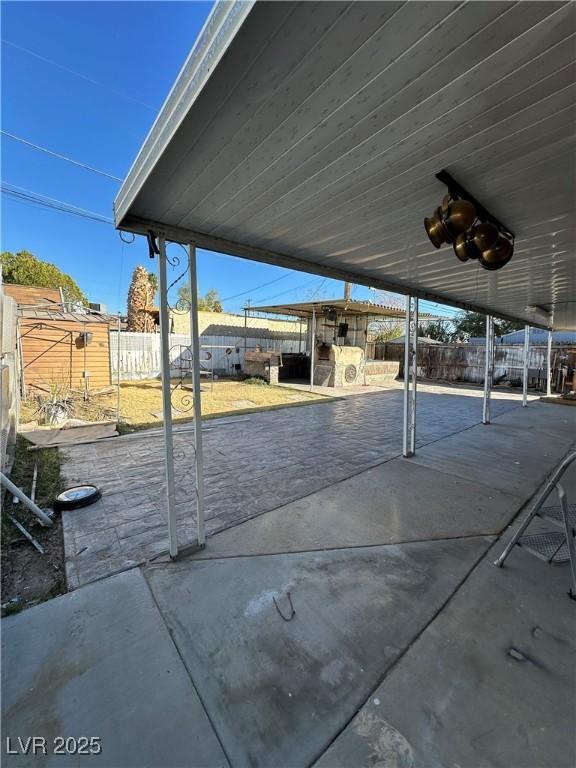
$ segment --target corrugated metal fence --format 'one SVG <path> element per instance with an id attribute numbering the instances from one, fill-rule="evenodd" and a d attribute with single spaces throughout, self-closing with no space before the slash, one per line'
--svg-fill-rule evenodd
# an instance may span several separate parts
<path id="1" fill-rule="evenodd" d="M 244 338 L 244 328 L 233 329 L 238 334 L 221 336 L 205 335 L 200 336 L 201 350 L 200 367 L 221 375 L 232 375 L 244 366 L 244 351 L 261 346 L 264 350 L 273 349 L 284 353 L 305 350 L 305 338 L 297 334 L 280 334 L 273 332 L 254 334 L 254 329 L 247 328 L 249 335 Z M 120 380 L 131 380 L 159 377 L 161 368 L 160 351 L 160 335 L 156 333 L 147 334 L 143 333 L 121 332 L 118 340 L 118 331 L 110 331 L 110 350 L 112 378 L 114 382 L 118 374 L 118 358 L 120 362 Z M 182 368 L 189 368 L 190 352 L 190 336 L 183 334 L 170 334 L 170 358 L 173 369 L 173 375 L 177 375 Z"/>
<path id="2" fill-rule="evenodd" d="M 5 469 L 8 447 L 15 442 L 19 409 L 19 360 L 17 352 L 17 319 L 16 304 L 14 300 L 4 295 L 3 289 L 0 284 L 0 468 Z"/>

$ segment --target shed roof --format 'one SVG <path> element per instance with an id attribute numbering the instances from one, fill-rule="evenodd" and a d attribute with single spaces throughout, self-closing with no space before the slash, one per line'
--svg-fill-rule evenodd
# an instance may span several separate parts
<path id="1" fill-rule="evenodd" d="M 272 305 L 252 306 L 246 309 L 259 312 L 300 317 L 311 317 L 314 309 L 317 313 L 325 309 L 336 309 L 339 314 L 350 316 L 373 316 L 395 318 L 405 318 L 405 310 L 373 302 L 349 299 L 320 299 L 322 300 Z M 428 315 L 421 315 L 421 317 L 428 317 Z"/>
<path id="2" fill-rule="evenodd" d="M 18 317 L 25 319 L 30 319 L 49 322 L 69 322 L 86 324 L 97 323 L 103 323 L 109 325 L 113 323 L 117 325 L 117 317 L 91 312 L 75 312 L 67 311 L 60 306 L 56 305 L 55 308 L 48 307 L 22 306 L 18 306 Z"/>
<path id="3" fill-rule="evenodd" d="M 3 286 L 4 293 L 15 300 L 17 304 L 28 305 L 45 305 L 50 303 L 61 304 L 62 298 L 59 289 L 48 288 L 37 286 L 4 283 Z"/>
<path id="4" fill-rule="evenodd" d="M 512 318 L 562 328 L 576 328 L 575 113 L 574 80 L 576 4 L 561 2 L 523 2 L 295 3 L 217 2 L 115 200 L 115 225 L 134 232 L 157 231 L 174 240 L 244 257 Z M 460 264 L 449 247 L 433 249 L 421 223 L 439 204 L 446 189 L 434 176 L 444 167 L 517 235 L 514 258 L 503 270 L 489 274 L 475 262 Z"/>

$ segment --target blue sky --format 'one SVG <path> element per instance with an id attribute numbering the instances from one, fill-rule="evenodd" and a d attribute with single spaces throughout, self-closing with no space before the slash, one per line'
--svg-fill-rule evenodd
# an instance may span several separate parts
<path id="1" fill-rule="evenodd" d="M 123 179 L 211 8 L 211 2 L 2 2 L 2 130 Z M 110 311 L 124 311 L 130 275 L 137 263 L 156 268 L 149 260 L 146 243 L 139 237 L 133 245 L 123 245 L 114 227 L 2 196 L 2 250 L 28 250 L 72 275 L 92 301 L 104 302 Z M 227 310 L 239 311 L 248 297 L 252 304 L 342 295 L 342 283 L 200 250 L 198 257 L 199 292 L 217 288 Z M 112 203 L 120 183 L 34 150 L 2 135 L 2 181 L 107 216 L 112 216 Z M 354 298 L 373 298 L 368 288 L 354 287 Z M 280 277 L 276 283 L 257 288 Z M 422 309 L 434 309 L 427 302 Z"/>

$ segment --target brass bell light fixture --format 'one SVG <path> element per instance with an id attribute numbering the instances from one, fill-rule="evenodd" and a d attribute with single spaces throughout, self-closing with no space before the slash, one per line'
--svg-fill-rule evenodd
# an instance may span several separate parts
<path id="1" fill-rule="evenodd" d="M 444 244 L 452 244 L 455 255 L 462 262 L 473 260 L 478 262 L 481 267 L 490 271 L 498 270 L 507 264 L 513 256 L 514 244 L 514 234 L 494 217 L 447 172 L 443 170 L 435 176 L 448 187 L 448 193 L 444 198 L 441 205 L 434 211 L 431 217 L 423 219 L 425 230 L 434 248 L 439 248 Z"/>
<path id="2" fill-rule="evenodd" d="M 450 242 L 450 236 L 444 224 L 442 212 L 442 208 L 438 208 L 430 218 L 425 218 L 424 223 L 425 229 L 431 242 L 436 248 L 440 248 L 443 243 Z"/>
<path id="3" fill-rule="evenodd" d="M 470 201 L 461 199 L 451 200 L 449 203 L 445 197 L 442 209 L 444 214 L 445 225 L 449 233 L 455 236 L 465 232 L 472 226 L 477 217 L 476 211 L 474 206 Z"/>
<path id="4" fill-rule="evenodd" d="M 474 259 L 480 259 L 481 253 L 469 233 L 465 232 L 457 236 L 454 245 L 454 252 L 458 259 L 463 262 Z"/>
<path id="5" fill-rule="evenodd" d="M 490 223 L 486 222 L 476 225 L 473 229 L 472 235 L 475 244 L 481 252 L 483 252 L 494 246 L 498 240 L 499 232 L 496 226 Z"/>
<path id="6" fill-rule="evenodd" d="M 487 249 L 482 252 L 479 261 L 480 265 L 485 269 L 490 270 L 496 270 L 501 268 L 509 262 L 513 254 L 513 241 L 504 235 L 499 235 L 496 242 L 492 247 Z"/>

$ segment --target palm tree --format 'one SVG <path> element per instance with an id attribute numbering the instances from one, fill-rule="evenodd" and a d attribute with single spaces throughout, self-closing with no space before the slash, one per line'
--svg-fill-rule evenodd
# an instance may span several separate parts
<path id="1" fill-rule="evenodd" d="M 128 293 L 127 310 L 128 308 L 127 327 L 128 331 L 145 333 L 154 331 L 155 321 L 150 311 L 153 306 L 154 296 L 157 289 L 157 282 L 156 277 L 153 273 L 149 273 L 144 266 L 137 266 L 134 271 Z"/>

